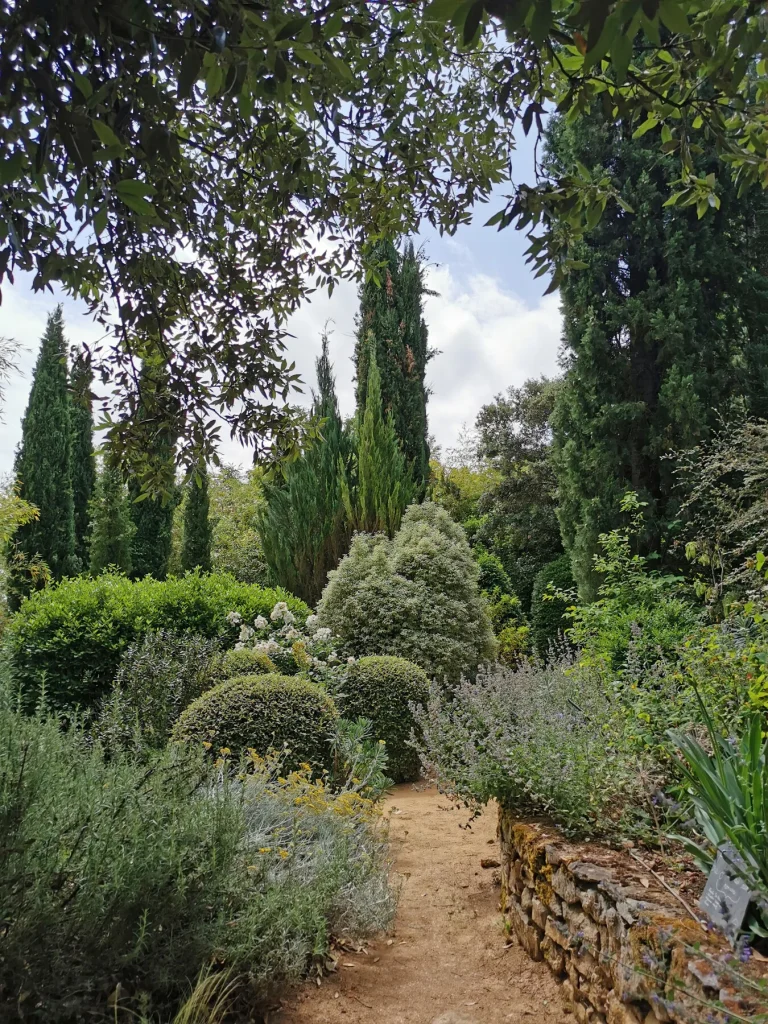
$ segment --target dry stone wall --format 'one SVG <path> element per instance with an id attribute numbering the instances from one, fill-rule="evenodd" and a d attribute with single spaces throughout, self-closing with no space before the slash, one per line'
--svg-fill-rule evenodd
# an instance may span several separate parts
<path id="1" fill-rule="evenodd" d="M 727 964 L 734 959 L 724 940 L 703 930 L 661 884 L 630 857 L 600 846 L 574 846 L 543 826 L 520 822 L 501 808 L 499 822 L 502 869 L 502 905 L 508 929 L 533 960 L 545 960 L 563 985 L 565 998 L 579 1024 L 686 1024 L 733 1020 L 728 1014 L 716 1010 L 717 1003 L 742 1018 L 766 1008 L 754 1006 L 734 988 Z"/>

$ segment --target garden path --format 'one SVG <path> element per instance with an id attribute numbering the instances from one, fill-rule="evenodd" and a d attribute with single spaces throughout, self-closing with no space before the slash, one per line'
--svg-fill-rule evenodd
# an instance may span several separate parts
<path id="1" fill-rule="evenodd" d="M 367 946 L 366 953 L 342 953 L 337 972 L 325 979 L 320 987 L 307 985 L 283 1004 L 281 1011 L 269 1019 L 271 1024 L 563 1024 L 574 1019 L 566 1014 L 558 986 L 544 963 L 532 963 L 520 948 L 506 943 L 498 908 L 499 890 L 493 880 L 493 871 L 481 868 L 480 859 L 498 857 L 495 812 L 489 809 L 467 828 L 468 811 L 454 807 L 434 789 L 398 785 L 387 800 L 387 812 L 391 814 L 391 837 L 397 870 L 403 881 L 400 904 L 392 932 Z"/>

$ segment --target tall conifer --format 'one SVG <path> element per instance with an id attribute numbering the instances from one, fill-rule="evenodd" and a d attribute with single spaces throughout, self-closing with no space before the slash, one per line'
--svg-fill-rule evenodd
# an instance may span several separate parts
<path id="1" fill-rule="evenodd" d="M 72 349 L 71 384 L 72 453 L 71 466 L 75 535 L 75 552 L 84 571 L 90 562 L 88 553 L 90 518 L 90 503 L 93 497 L 96 477 L 95 455 L 93 449 L 93 420 L 90 394 L 93 377 L 90 361 L 83 351 Z"/>
<path id="2" fill-rule="evenodd" d="M 209 478 L 207 468 L 204 463 L 191 477 L 188 485 L 184 510 L 184 523 L 181 562 L 183 570 L 200 569 L 204 572 L 211 572 L 211 550 L 212 532 L 210 520 Z"/>
<path id="3" fill-rule="evenodd" d="M 351 455 L 351 442 L 339 415 L 334 378 L 328 352 L 328 338 L 324 334 L 322 353 L 316 364 L 318 389 L 313 405 L 313 415 L 321 421 L 322 436 L 297 460 L 286 465 L 284 480 L 264 485 L 264 505 L 259 514 L 258 524 L 266 559 L 276 580 L 312 606 L 316 603 L 326 583 L 328 572 L 336 566 L 348 549 L 351 531 L 346 519 L 342 495 L 343 483 L 346 479 Z"/>
<path id="4" fill-rule="evenodd" d="M 90 572 L 97 575 L 112 565 L 127 575 L 131 574 L 131 544 L 134 528 L 131 518 L 127 490 L 118 469 L 105 465 L 98 476 L 90 511 L 92 522 L 90 549 Z"/>
<path id="5" fill-rule="evenodd" d="M 417 487 L 400 445 L 391 412 L 385 413 L 382 402 L 381 383 L 376 354 L 376 340 L 371 332 L 367 359 L 368 373 L 364 407 L 358 409 L 355 443 L 356 452 L 355 471 L 351 484 L 347 481 L 344 488 L 344 499 L 349 523 L 356 532 L 385 532 L 392 538 L 399 527 L 404 510 L 416 497 Z"/>
<path id="6" fill-rule="evenodd" d="M 379 263 L 380 285 L 371 279 L 362 287 L 355 356 L 358 410 L 365 408 L 368 389 L 370 337 L 374 339 L 374 349 L 379 370 L 382 407 L 385 416 L 391 414 L 395 431 L 412 473 L 418 496 L 423 497 L 429 475 L 429 450 L 427 438 L 427 405 L 428 393 L 425 382 L 426 367 L 429 356 L 427 328 L 423 316 L 424 284 L 421 263 L 410 242 L 402 255 L 391 242 L 380 242 L 372 248 L 371 260 Z"/>
<path id="7" fill-rule="evenodd" d="M 768 408 L 768 282 L 763 258 L 768 225 L 768 203 L 760 191 L 741 197 L 725 182 L 719 192 L 721 207 L 699 220 L 695 209 L 665 204 L 680 170 L 676 154 L 664 157 L 652 135 L 633 139 L 631 128 L 598 112 L 581 119 L 577 128 L 555 118 L 549 136 L 549 160 L 554 173 L 571 171 L 579 163 L 609 176 L 626 205 L 609 204 L 598 223 L 567 254 L 583 266 L 567 275 L 562 290 L 566 372 L 552 419 L 561 529 L 583 596 L 594 593 L 591 566 L 598 534 L 618 525 L 620 498 L 628 490 L 636 491 L 647 505 L 648 534 L 643 540 L 646 549 L 663 549 L 665 532 L 678 513 L 673 460 L 664 456 L 705 439 L 720 417 L 742 409 L 764 417 Z M 697 173 L 717 172 L 717 161 L 704 150 L 697 157 Z"/>
<path id="8" fill-rule="evenodd" d="M 74 510 L 71 477 L 71 400 L 68 388 L 67 355 L 62 309 L 60 305 L 49 316 L 35 368 L 28 404 L 22 423 L 22 438 L 15 465 L 19 497 L 35 505 L 40 516 L 20 527 L 15 537 L 15 551 L 30 562 L 39 556 L 47 564 L 52 578 L 57 580 L 76 571 Z M 17 604 L 19 592 L 10 600 Z"/>
<path id="9" fill-rule="evenodd" d="M 131 557 L 133 577 L 138 579 L 148 575 L 162 581 L 167 575 L 172 542 L 173 514 L 179 497 L 175 491 L 164 497 L 144 497 L 139 473 L 129 478 L 130 515 L 134 526 Z M 147 465 L 165 463 L 168 468 L 164 475 L 172 477 L 176 439 L 171 433 L 170 418 L 164 415 L 167 397 L 164 368 L 147 360 L 142 367 L 140 382 L 141 403 L 138 416 L 155 421 L 159 424 L 152 436 L 151 450 L 146 453 Z"/>

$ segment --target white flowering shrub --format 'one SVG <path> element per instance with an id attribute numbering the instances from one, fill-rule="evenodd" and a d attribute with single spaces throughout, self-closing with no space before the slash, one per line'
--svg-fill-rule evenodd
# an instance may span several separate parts
<path id="1" fill-rule="evenodd" d="M 317 610 L 320 622 L 343 640 L 345 656 L 396 655 L 414 662 L 435 678 L 455 682 L 494 657 L 496 648 L 492 626 L 478 584 L 479 570 L 462 528 L 454 522 L 443 508 L 429 501 L 409 507 L 399 530 L 391 542 L 385 535 L 356 535 L 349 553 L 331 574 Z"/>

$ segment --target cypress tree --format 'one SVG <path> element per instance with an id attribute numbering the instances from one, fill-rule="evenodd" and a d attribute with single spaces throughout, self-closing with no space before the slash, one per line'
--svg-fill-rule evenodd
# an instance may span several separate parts
<path id="1" fill-rule="evenodd" d="M 47 565 L 52 579 L 57 580 L 76 571 L 74 510 L 71 477 L 71 400 L 68 387 L 67 356 L 62 309 L 59 305 L 49 316 L 35 368 L 28 404 L 22 423 L 22 441 L 16 457 L 15 472 L 19 497 L 38 508 L 39 517 L 19 527 L 15 537 L 15 553 L 30 562 L 40 557 Z M 16 606 L 25 584 L 19 579 L 11 582 L 11 603 Z"/>
<path id="2" fill-rule="evenodd" d="M 75 552 L 83 569 L 89 565 L 89 545 L 90 503 L 93 497 L 96 475 L 95 457 L 93 449 L 93 420 L 90 394 L 93 377 L 90 361 L 84 352 L 73 349 L 70 379 L 72 398 L 70 407 L 72 423 L 72 467 L 71 472 L 73 496 L 75 536 Z"/>
<path id="3" fill-rule="evenodd" d="M 200 569 L 204 572 L 211 572 L 211 550 L 212 532 L 210 518 L 209 476 L 206 465 L 202 464 L 191 476 L 188 486 L 184 510 L 184 525 L 181 563 L 184 570 Z"/>
<path id="4" fill-rule="evenodd" d="M 396 434 L 411 470 L 418 497 L 423 498 L 429 476 L 429 457 L 427 411 L 428 392 L 425 384 L 426 366 L 429 358 L 428 333 L 423 316 L 424 283 L 421 263 L 410 242 L 401 256 L 391 242 L 379 242 L 372 248 L 371 259 L 380 264 L 381 285 L 371 279 L 362 288 L 355 354 L 358 410 L 365 408 L 368 389 L 370 337 L 374 339 L 374 350 L 379 369 L 382 406 L 385 416 L 391 414 Z"/>
<path id="5" fill-rule="evenodd" d="M 131 519 L 128 495 L 119 469 L 104 464 L 98 476 L 90 510 L 92 525 L 90 548 L 90 570 L 93 575 L 97 575 L 113 565 L 128 576 L 131 572 L 131 543 L 134 527 Z"/>
<path id="6" fill-rule="evenodd" d="M 647 535 L 639 541 L 646 551 L 669 547 L 664 539 L 678 512 L 672 451 L 691 447 L 708 436 L 720 417 L 737 408 L 764 416 L 768 407 L 766 360 L 768 336 L 768 280 L 763 259 L 768 221 L 766 199 L 759 192 L 740 199 L 731 185 L 723 184 L 720 209 L 699 220 L 695 208 L 665 205 L 673 179 L 680 174 L 677 156 L 662 156 L 650 136 L 632 139 L 631 129 L 596 112 L 575 128 L 556 118 L 549 135 L 549 162 L 554 171 L 571 170 L 577 163 L 609 175 L 627 207 L 610 204 L 601 219 L 567 255 L 584 266 L 567 274 L 562 290 L 566 378 L 558 394 L 552 421 L 561 532 L 583 597 L 595 595 L 591 567 L 598 535 L 617 526 L 621 495 L 632 489 L 648 504 Z M 698 158 L 697 174 L 718 171 L 716 160 L 704 151 Z"/>
<path id="7" fill-rule="evenodd" d="M 325 585 L 329 571 L 337 566 L 349 546 L 351 531 L 345 515 L 343 492 L 351 456 L 351 441 L 339 415 L 334 378 L 328 352 L 328 337 L 323 335 L 321 356 L 316 363 L 318 389 L 311 413 L 320 421 L 322 436 L 297 461 L 287 464 L 282 481 L 264 484 L 264 503 L 259 513 L 258 526 L 266 559 L 272 573 L 278 582 L 312 606 L 316 604 Z"/>
<path id="8" fill-rule="evenodd" d="M 358 409 L 355 440 L 356 444 L 355 476 L 351 486 L 349 481 L 344 481 L 344 499 L 348 519 L 355 532 L 385 532 L 392 538 L 399 527 L 404 510 L 417 496 L 417 488 L 409 466 L 401 449 L 391 412 L 384 414 L 375 338 L 371 332 L 369 339 L 367 387 L 364 407 Z"/>
<path id="9" fill-rule="evenodd" d="M 131 517 L 134 527 L 131 557 L 133 577 L 139 579 L 148 575 L 160 580 L 166 579 L 172 543 L 173 515 L 179 497 L 175 489 L 168 496 L 143 497 L 140 473 L 135 473 L 128 481 Z M 162 366 L 147 360 L 142 367 L 140 379 L 141 401 L 138 416 L 158 421 L 159 426 L 152 435 L 151 446 L 146 459 L 147 465 L 164 477 L 172 477 L 176 442 L 169 425 L 170 417 L 164 415 L 166 400 L 165 376 Z M 166 470 L 158 469 L 163 463 Z"/>

